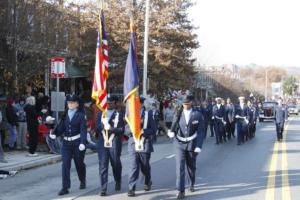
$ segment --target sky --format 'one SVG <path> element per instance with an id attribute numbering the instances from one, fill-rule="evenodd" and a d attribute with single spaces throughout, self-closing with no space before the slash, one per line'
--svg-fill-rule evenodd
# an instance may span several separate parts
<path id="1" fill-rule="evenodd" d="M 196 4 L 189 12 L 194 25 L 199 27 L 196 31 L 201 47 L 195 52 L 198 62 L 202 65 L 212 65 L 231 64 L 246 65 L 252 63 L 265 66 L 275 65 L 278 66 L 300 66 L 300 0 L 195 0 Z"/>

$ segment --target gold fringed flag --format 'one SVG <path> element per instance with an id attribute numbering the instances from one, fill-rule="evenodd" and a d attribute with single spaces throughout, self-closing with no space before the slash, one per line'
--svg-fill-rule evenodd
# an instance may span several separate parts
<path id="1" fill-rule="evenodd" d="M 140 102 L 138 92 L 139 85 L 137 58 L 136 50 L 135 31 L 135 26 L 132 21 L 131 24 L 131 31 L 129 51 L 126 64 L 124 79 L 124 102 L 126 102 L 127 112 L 126 120 L 129 126 L 133 136 L 136 140 L 139 140 L 142 133 L 141 132 L 141 125 L 140 106 Z"/>
<path id="2" fill-rule="evenodd" d="M 108 46 L 105 29 L 104 24 L 103 3 L 102 1 L 101 6 L 101 8 L 99 16 L 99 26 L 97 42 L 96 55 L 96 60 L 94 72 L 94 79 L 92 93 L 92 98 L 95 99 L 97 107 L 103 112 L 106 113 L 107 107 L 107 87 L 106 82 L 108 78 Z"/>

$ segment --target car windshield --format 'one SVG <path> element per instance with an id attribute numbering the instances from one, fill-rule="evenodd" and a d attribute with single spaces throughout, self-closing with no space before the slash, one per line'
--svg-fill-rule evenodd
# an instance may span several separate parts
<path id="1" fill-rule="evenodd" d="M 263 102 L 263 107 L 273 107 L 278 104 L 275 102 L 265 102 L 264 104 Z"/>
<path id="2" fill-rule="evenodd" d="M 289 108 L 296 108 L 296 106 L 294 105 L 290 105 Z"/>

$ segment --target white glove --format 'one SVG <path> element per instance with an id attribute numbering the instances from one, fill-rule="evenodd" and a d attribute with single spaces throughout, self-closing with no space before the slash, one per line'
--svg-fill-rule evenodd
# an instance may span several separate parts
<path id="1" fill-rule="evenodd" d="M 249 121 L 247 119 L 245 120 L 246 124 L 249 124 Z"/>
<path id="2" fill-rule="evenodd" d="M 111 127 L 109 123 L 108 124 L 108 119 L 106 118 L 104 118 L 102 122 L 104 126 L 105 131 L 106 130 L 109 130 Z"/>
<path id="3" fill-rule="evenodd" d="M 52 131 L 50 131 L 49 137 L 54 140 L 56 139 L 56 135 L 52 134 Z"/>
<path id="4" fill-rule="evenodd" d="M 200 153 L 201 152 L 201 148 L 197 147 L 196 147 L 194 151 L 196 153 Z"/>
<path id="5" fill-rule="evenodd" d="M 84 144 L 80 144 L 79 146 L 79 150 L 82 151 L 86 150 L 85 149 L 85 145 Z"/>
<path id="6" fill-rule="evenodd" d="M 212 119 L 216 118 L 214 117 L 213 115 Z"/>
<path id="7" fill-rule="evenodd" d="M 110 130 L 111 128 L 110 124 L 109 123 L 105 123 L 107 124 L 104 124 L 104 129 L 106 130 Z"/>
<path id="8" fill-rule="evenodd" d="M 169 138 L 174 138 L 175 134 L 175 133 L 170 130 L 168 130 L 167 134 Z"/>

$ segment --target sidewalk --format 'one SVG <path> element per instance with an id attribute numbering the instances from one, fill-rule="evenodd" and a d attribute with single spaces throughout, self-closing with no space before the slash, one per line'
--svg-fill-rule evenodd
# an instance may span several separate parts
<path id="1" fill-rule="evenodd" d="M 52 164 L 59 162 L 62 160 L 61 155 L 53 154 L 52 154 L 48 152 L 37 152 L 39 156 L 35 157 L 27 157 L 28 151 L 17 151 L 7 152 L 8 151 L 4 152 L 5 158 L 8 162 L 9 163 L 0 163 L 0 170 L 14 170 L 18 171 L 22 170 L 26 170 L 38 167 L 45 165 Z M 91 150 L 87 148 L 86 155 L 96 153 Z M 127 141 L 123 141 L 123 145 L 127 146 Z"/>
<path id="2" fill-rule="evenodd" d="M 61 161 L 61 155 L 52 154 L 44 152 L 36 152 L 40 155 L 36 157 L 27 157 L 28 152 L 26 151 L 13 151 L 11 152 L 5 152 L 5 159 L 9 162 L 7 163 L 0 163 L 0 169 L 3 170 L 17 170 L 17 171 L 30 169 L 44 165 L 55 163 Z"/>

